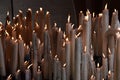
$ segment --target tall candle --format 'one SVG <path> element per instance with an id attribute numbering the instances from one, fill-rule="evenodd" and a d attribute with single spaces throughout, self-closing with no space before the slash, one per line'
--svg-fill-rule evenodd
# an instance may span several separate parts
<path id="1" fill-rule="evenodd" d="M 84 15 L 82 11 L 80 11 L 79 16 L 79 25 L 83 25 Z"/>
<path id="2" fill-rule="evenodd" d="M 24 50 L 24 43 L 22 39 L 21 35 L 19 35 L 18 46 L 19 59 L 20 68 L 22 71 L 24 64 L 24 53 L 25 55 Z"/>
<path id="3" fill-rule="evenodd" d="M 100 69 L 99 63 L 97 63 L 96 75 L 96 80 L 101 80 L 101 79 L 100 75 L 101 77 L 100 73 L 101 75 L 100 71 L 101 67 Z"/>
<path id="4" fill-rule="evenodd" d="M 38 66 L 37 75 L 37 79 L 35 80 L 42 80 L 42 72 L 40 70 L 40 66 Z"/>
<path id="5" fill-rule="evenodd" d="M 114 73 L 110 71 L 108 73 L 108 80 L 114 80 Z"/>
<path id="6" fill-rule="evenodd" d="M 68 38 L 66 38 L 65 47 L 66 60 L 66 68 L 67 80 L 70 80 L 70 71 L 71 73 L 70 68 L 70 56 L 71 58 L 70 53 L 70 42 Z"/>
<path id="7" fill-rule="evenodd" d="M 0 36 L 0 75 L 2 76 L 6 76 L 6 72 L 5 63 L 5 58 L 4 54 L 3 49 L 1 38 Z"/>
<path id="8" fill-rule="evenodd" d="M 67 80 L 66 71 L 66 64 L 64 64 L 62 68 L 62 80 Z"/>
<path id="9" fill-rule="evenodd" d="M 77 80 L 81 80 L 81 59 L 82 47 L 82 43 L 81 38 L 77 36 L 75 40 L 75 75 L 74 79 Z M 87 66 L 87 65 L 86 64 L 86 66 Z"/>
<path id="10" fill-rule="evenodd" d="M 15 73 L 17 69 L 18 59 L 18 41 L 16 40 L 12 37 L 12 46 L 13 44 L 12 49 L 13 50 L 12 53 L 13 51 L 11 59 L 12 63 L 11 66 L 12 64 L 11 68 L 12 72 L 11 70 L 12 74 L 16 74 Z"/>
<path id="11" fill-rule="evenodd" d="M 15 75 L 15 79 L 17 80 L 21 80 L 20 70 L 18 69 Z"/>

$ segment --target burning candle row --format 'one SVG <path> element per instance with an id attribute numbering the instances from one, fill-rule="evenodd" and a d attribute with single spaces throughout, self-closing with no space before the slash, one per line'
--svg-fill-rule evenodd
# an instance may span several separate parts
<path id="1" fill-rule="evenodd" d="M 70 15 L 68 15 L 68 21 L 66 24 L 66 28 L 65 32 L 61 30 L 60 26 L 58 29 L 56 22 L 52 27 L 50 22 L 50 13 L 47 11 L 45 15 L 44 12 L 42 8 L 36 12 L 33 20 L 32 14 L 32 10 L 29 8 L 26 13 L 26 17 L 23 17 L 23 13 L 20 9 L 17 16 L 16 14 L 16 17 L 14 17 L 12 23 L 10 20 L 9 16 L 9 12 L 7 13 L 6 22 L 4 26 L 1 22 L 0 25 L 0 76 L 2 77 L 6 77 L 7 75 L 7 80 L 13 80 L 11 79 L 22 80 L 99 80 L 103 79 L 114 80 L 118 80 L 120 76 L 120 62 L 119 58 L 120 48 L 119 50 L 120 39 L 119 26 L 120 26 L 118 18 L 118 12 L 116 9 L 113 13 L 112 17 L 111 26 L 109 26 L 109 11 L 107 8 L 107 4 L 104 9 L 103 12 L 98 15 L 93 14 L 93 16 L 87 9 L 86 16 L 84 15 L 82 11 L 80 11 L 79 16 L 79 27 L 75 28 L 74 27 L 74 23 L 73 25 L 70 21 Z"/>

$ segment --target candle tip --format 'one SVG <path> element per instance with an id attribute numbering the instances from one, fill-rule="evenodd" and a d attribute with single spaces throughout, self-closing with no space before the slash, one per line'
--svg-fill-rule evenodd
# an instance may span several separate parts
<path id="1" fill-rule="evenodd" d="M 22 40 L 22 36 L 20 35 L 19 34 L 19 39 Z"/>
<path id="2" fill-rule="evenodd" d="M 80 11 L 80 13 L 83 13 L 83 11 Z"/>
<path id="3" fill-rule="evenodd" d="M 63 65 L 64 69 L 66 67 L 66 63 L 64 63 Z"/>
<path id="4" fill-rule="evenodd" d="M 46 14 L 47 15 L 51 12 L 47 11 Z"/>
<path id="5" fill-rule="evenodd" d="M 100 66 L 99 62 L 98 64 L 97 62 L 97 68 L 101 67 Z"/>
<path id="6" fill-rule="evenodd" d="M 110 48 L 108 48 L 108 51 L 111 55 L 111 51 Z"/>
<path id="7" fill-rule="evenodd" d="M 86 22 L 87 20 L 88 22 L 89 17 L 87 14 L 85 17 Z"/>
<path id="8" fill-rule="evenodd" d="M 61 32 L 61 27 L 59 27 L 58 31 Z"/>
<path id="9" fill-rule="evenodd" d="M 19 10 L 19 13 L 23 13 L 22 10 Z"/>
<path id="10" fill-rule="evenodd" d="M 86 52 L 87 51 L 87 47 L 85 46 L 84 48 L 84 52 Z"/>
<path id="11" fill-rule="evenodd" d="M 57 25 L 57 23 L 54 23 L 55 28 Z"/>
<path id="12" fill-rule="evenodd" d="M 37 9 L 36 13 L 38 14 L 39 12 Z"/>
<path id="13" fill-rule="evenodd" d="M 69 41 L 68 36 L 66 39 L 66 42 Z"/>
<path id="14" fill-rule="evenodd" d="M 7 11 L 7 16 L 9 16 L 9 11 Z"/>
<path id="15" fill-rule="evenodd" d="M 115 12 L 118 10 L 114 9 L 114 13 Z"/>
<path id="16" fill-rule="evenodd" d="M 46 23 L 44 29 L 47 30 L 47 25 Z"/>
<path id="17" fill-rule="evenodd" d="M 104 53 L 102 55 L 104 59 L 106 57 Z"/>
<path id="18" fill-rule="evenodd" d="M 27 8 L 29 9 L 27 10 L 31 12 L 33 10 L 31 8 Z"/>
<path id="19" fill-rule="evenodd" d="M 79 25 L 78 29 L 79 31 L 82 27 L 82 25 Z"/>
<path id="20" fill-rule="evenodd" d="M 72 24 L 72 30 L 74 28 L 74 24 Z"/>

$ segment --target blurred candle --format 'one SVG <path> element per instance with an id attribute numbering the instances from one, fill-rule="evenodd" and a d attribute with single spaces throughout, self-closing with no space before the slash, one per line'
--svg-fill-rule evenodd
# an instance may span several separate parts
<path id="1" fill-rule="evenodd" d="M 64 64 L 62 68 L 62 80 L 67 80 L 66 71 L 66 64 Z"/>

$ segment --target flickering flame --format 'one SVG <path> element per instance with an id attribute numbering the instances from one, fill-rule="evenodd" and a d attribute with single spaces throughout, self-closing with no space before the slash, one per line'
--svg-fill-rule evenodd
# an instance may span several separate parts
<path id="1" fill-rule="evenodd" d="M 59 61 L 59 58 L 57 58 L 57 61 Z"/>
<path id="2" fill-rule="evenodd" d="M 57 25 L 57 23 L 54 23 L 55 28 Z"/>
<path id="3" fill-rule="evenodd" d="M 24 19 L 26 20 L 27 18 L 25 15 Z"/>
<path id="4" fill-rule="evenodd" d="M 9 32 L 8 34 L 7 30 L 5 30 L 6 35 L 9 36 Z"/>
<path id="5" fill-rule="evenodd" d="M 29 49 L 29 46 L 27 44 L 27 49 Z"/>
<path id="6" fill-rule="evenodd" d="M 19 39 L 22 40 L 22 36 L 20 35 L 19 34 Z"/>
<path id="7" fill-rule="evenodd" d="M 101 13 L 99 13 L 99 17 L 102 17 L 104 15 Z"/>
<path id="8" fill-rule="evenodd" d="M 18 69 L 17 72 L 18 74 L 20 71 L 20 69 Z"/>
<path id="9" fill-rule="evenodd" d="M 40 11 L 43 11 L 43 9 L 44 8 L 40 7 Z"/>
<path id="10" fill-rule="evenodd" d="M 9 21 L 7 21 L 7 23 L 9 26 L 11 22 Z"/>
<path id="11" fill-rule="evenodd" d="M 35 33 L 35 30 L 33 30 L 33 33 Z"/>
<path id="12" fill-rule="evenodd" d="M 62 65 L 64 66 L 62 67 L 66 67 L 66 63 Z"/>
<path id="13" fill-rule="evenodd" d="M 61 32 L 61 28 L 59 27 L 58 31 Z"/>
<path id="14" fill-rule="evenodd" d="M 46 23 L 44 29 L 47 30 L 47 25 Z"/>
<path id="15" fill-rule="evenodd" d="M 16 17 L 19 17 L 19 15 L 16 15 Z"/>
<path id="16" fill-rule="evenodd" d="M 32 41 L 30 41 L 30 45 L 32 46 Z"/>
<path id="17" fill-rule="evenodd" d="M 91 43 L 91 48 L 92 50 L 93 46 Z"/>
<path id="18" fill-rule="evenodd" d="M 111 28 L 110 24 L 108 27 L 109 28 Z"/>
<path id="19" fill-rule="evenodd" d="M 94 31 L 94 34 L 96 34 L 96 31 Z"/>
<path id="20" fill-rule="evenodd" d="M 108 48 L 108 51 L 111 55 L 111 51 L 110 48 Z"/>
<path id="21" fill-rule="evenodd" d="M 38 44 L 42 43 L 41 42 L 39 38 L 38 40 Z"/>
<path id="22" fill-rule="evenodd" d="M 22 28 L 22 25 L 20 25 L 20 28 Z"/>
<path id="23" fill-rule="evenodd" d="M 68 19 L 67 20 L 69 24 L 70 22 L 70 15 L 68 15 Z"/>
<path id="24" fill-rule="evenodd" d="M 14 37 L 12 37 L 12 40 L 14 40 Z"/>
<path id="25" fill-rule="evenodd" d="M 49 13 L 49 11 L 47 11 L 46 14 L 47 16 Z"/>
<path id="26" fill-rule="evenodd" d="M 24 48 L 26 45 L 26 43 L 24 43 Z"/>
<path id="27" fill-rule="evenodd" d="M 76 33 L 76 38 L 80 36 L 81 32 L 80 31 L 77 35 Z"/>
<path id="28" fill-rule="evenodd" d="M 83 11 L 80 11 L 80 13 L 83 13 Z"/>
<path id="29" fill-rule="evenodd" d="M 17 38 L 15 41 L 16 44 L 17 40 Z"/>
<path id="30" fill-rule="evenodd" d="M 65 42 L 63 42 L 62 46 L 64 47 L 65 46 Z"/>
<path id="31" fill-rule="evenodd" d="M 95 17 L 95 12 L 93 12 L 93 17 Z"/>
<path id="32" fill-rule="evenodd" d="M 31 12 L 33 10 L 31 8 L 27 8 L 29 9 L 27 10 Z"/>
<path id="33" fill-rule="evenodd" d="M 118 31 L 116 34 L 117 38 L 120 38 L 120 33 Z"/>
<path id="34" fill-rule="evenodd" d="M 79 31 L 82 27 L 82 25 L 79 25 L 78 29 Z"/>
<path id="35" fill-rule="evenodd" d="M 103 58 L 105 58 L 105 54 L 104 53 L 102 54 Z"/>
<path id="36" fill-rule="evenodd" d="M 32 64 L 31 64 L 26 68 L 28 69 L 32 66 L 34 65 Z"/>
<path id="37" fill-rule="evenodd" d="M 74 25 L 73 23 L 72 26 L 72 30 L 74 26 Z"/>
<path id="38" fill-rule="evenodd" d="M 95 78 L 94 74 L 93 76 L 92 74 L 91 79 Z"/>
<path id="39" fill-rule="evenodd" d="M 106 4 L 104 9 L 107 9 L 107 4 Z"/>
<path id="40" fill-rule="evenodd" d="M 84 48 L 84 52 L 86 52 L 87 51 L 87 47 L 85 46 Z"/>
<path id="41" fill-rule="evenodd" d="M 20 13 L 23 13 L 22 10 L 19 10 Z"/>
<path id="42" fill-rule="evenodd" d="M 68 36 L 66 39 L 66 42 L 69 41 Z"/>
<path id="43" fill-rule="evenodd" d="M 87 22 L 89 18 L 88 14 L 86 17 L 85 15 L 85 19 Z"/>
<path id="44" fill-rule="evenodd" d="M 101 67 L 100 66 L 98 62 L 97 64 L 97 68 Z"/>
<path id="45" fill-rule="evenodd" d="M 37 15 L 39 12 L 40 11 L 36 11 Z"/>
<path id="46" fill-rule="evenodd" d="M 10 74 L 7 78 L 7 80 L 11 80 L 12 78 L 12 74 Z"/>
<path id="47" fill-rule="evenodd" d="M 24 65 L 28 64 L 28 61 L 26 61 L 25 60 Z"/>
<path id="48" fill-rule="evenodd" d="M 92 54 L 91 57 L 92 62 L 94 60 Z"/>
<path id="49" fill-rule="evenodd" d="M 109 76 L 111 73 L 110 69 L 108 72 Z"/>
<path id="50" fill-rule="evenodd" d="M 35 23 L 36 27 L 39 27 L 38 23 L 36 21 Z"/>
<path id="51" fill-rule="evenodd" d="M 9 16 L 9 11 L 7 11 L 7 16 Z"/>
<path id="52" fill-rule="evenodd" d="M 38 71 L 40 71 L 40 66 L 38 66 Z"/>
<path id="53" fill-rule="evenodd" d="M 55 55 L 55 59 L 56 58 L 59 56 Z"/>
<path id="54" fill-rule="evenodd" d="M 66 36 L 65 31 L 63 34 L 63 37 L 65 40 Z"/>
<path id="55" fill-rule="evenodd" d="M 114 13 L 115 12 L 118 10 L 114 9 Z"/>

